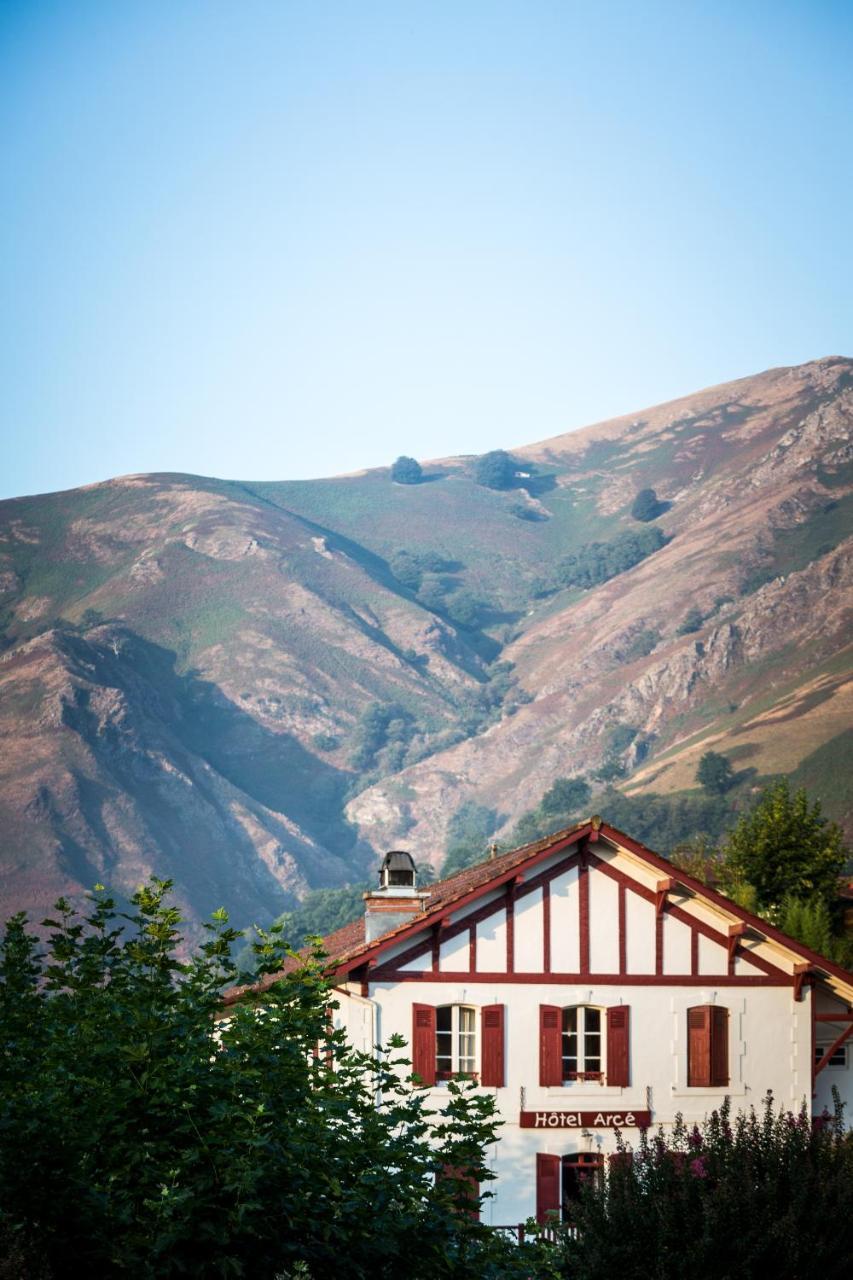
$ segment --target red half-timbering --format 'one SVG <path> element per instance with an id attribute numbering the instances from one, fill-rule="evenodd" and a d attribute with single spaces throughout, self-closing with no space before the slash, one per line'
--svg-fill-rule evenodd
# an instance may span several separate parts
<path id="1" fill-rule="evenodd" d="M 715 929 L 670 897 L 677 885 L 674 877 L 659 878 L 654 889 L 642 884 L 584 845 L 549 867 L 524 878 L 519 873 L 503 882 L 502 893 L 479 906 L 472 904 L 460 919 L 435 922 L 396 956 L 378 964 L 372 974 L 374 981 L 416 981 L 424 977 L 434 981 L 455 981 L 464 978 L 474 981 L 542 982 L 573 983 L 581 980 L 663 986 L 676 978 L 685 985 L 703 985 L 712 975 L 716 983 L 726 985 L 790 985 L 792 976 L 749 949 L 749 928 L 745 921 Z M 554 902 L 551 891 L 552 883 L 573 868 L 577 869 L 579 967 L 575 972 L 553 970 Z M 596 927 L 590 889 L 592 876 L 602 875 L 617 884 L 617 966 L 611 972 L 594 972 L 590 965 L 591 931 Z M 538 889 L 542 889 L 542 969 L 536 973 L 519 972 L 516 952 L 517 906 Z M 655 907 L 650 922 L 654 963 L 649 973 L 628 968 L 628 904 L 632 895 Z M 495 916 L 502 916 L 505 924 L 506 952 L 505 970 L 481 969 L 477 954 L 477 925 Z M 689 955 L 681 970 L 665 966 L 664 929 L 667 917 L 686 926 L 690 932 Z M 452 942 L 464 933 L 468 935 L 467 964 L 441 970 L 441 945 Z M 720 949 L 719 971 L 700 971 L 700 939 L 704 937 Z M 737 974 L 735 961 L 742 956 L 756 972 Z"/>

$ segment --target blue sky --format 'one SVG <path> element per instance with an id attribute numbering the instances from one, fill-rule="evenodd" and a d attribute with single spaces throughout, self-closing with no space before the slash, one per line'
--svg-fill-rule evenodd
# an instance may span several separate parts
<path id="1" fill-rule="evenodd" d="M 853 351 L 853 109 L 853 5 L 846 3 L 709 3 L 433 0 L 429 3 L 104 0 L 0 0 L 0 416 L 3 496 L 65 488 L 133 471 L 178 470 L 239 478 L 294 479 L 389 463 L 400 452 L 424 458 L 521 444 L 768 367 Z"/>

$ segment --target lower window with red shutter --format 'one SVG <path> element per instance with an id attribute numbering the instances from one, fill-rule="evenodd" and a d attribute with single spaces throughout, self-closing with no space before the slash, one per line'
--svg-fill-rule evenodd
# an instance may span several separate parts
<path id="1" fill-rule="evenodd" d="M 538 1223 L 546 1223 L 559 1216 L 560 1205 L 561 1161 L 560 1156 L 541 1153 L 537 1153 L 536 1160 L 536 1217 Z"/>

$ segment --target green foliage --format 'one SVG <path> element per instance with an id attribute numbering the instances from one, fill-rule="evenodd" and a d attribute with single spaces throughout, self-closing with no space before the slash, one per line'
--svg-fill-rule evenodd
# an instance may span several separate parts
<path id="1" fill-rule="evenodd" d="M 623 1160 L 611 1164 L 605 1178 L 588 1182 L 574 1218 L 575 1230 L 558 1245 L 562 1274 L 572 1280 L 600 1280 L 616 1276 L 626 1280 L 718 1280 L 722 1277 L 757 1280 L 773 1276 L 810 1280 L 842 1280 L 848 1273 L 853 1247 L 853 1137 L 845 1131 L 841 1106 L 836 1095 L 835 1115 L 813 1127 L 804 1103 L 798 1115 L 775 1107 L 768 1093 L 762 1111 L 739 1112 L 732 1120 L 728 1100 L 699 1126 L 687 1126 L 680 1116 L 671 1133 L 642 1134 L 630 1158 L 620 1137 Z"/>
<path id="2" fill-rule="evenodd" d="M 340 744 L 340 740 L 336 735 L 323 732 L 319 732 L 313 735 L 313 745 L 319 750 L 325 753 L 336 750 Z"/>
<path id="3" fill-rule="evenodd" d="M 590 786 L 583 777 L 558 777 L 541 799 L 539 809 L 543 815 L 563 818 L 578 813 L 588 805 L 591 794 Z"/>
<path id="4" fill-rule="evenodd" d="M 365 709 L 353 732 L 351 762 L 356 769 L 366 770 L 376 766 L 381 752 L 386 768 L 394 769 L 402 763 L 406 747 L 416 732 L 414 717 L 404 708 L 394 703 L 383 704 L 371 703 Z"/>
<path id="5" fill-rule="evenodd" d="M 620 648 L 617 654 L 620 661 L 627 662 L 634 661 L 651 653 L 660 641 L 661 637 L 660 631 L 656 629 L 644 628 L 633 635 L 626 645 Z"/>
<path id="6" fill-rule="evenodd" d="M 552 578 L 539 587 L 540 594 L 545 594 L 566 587 L 592 588 L 631 568 L 665 545 L 667 540 L 658 527 L 635 531 L 627 531 L 606 542 L 592 542 L 582 545 L 577 552 L 563 559 L 557 567 Z"/>
<path id="7" fill-rule="evenodd" d="M 700 630 L 705 620 L 705 615 L 695 606 L 689 609 L 683 620 L 677 629 L 677 635 L 685 635 L 694 633 Z"/>
<path id="8" fill-rule="evenodd" d="M 282 977 L 257 1001 L 234 1005 L 212 1036 L 222 986 L 234 972 L 229 951 L 237 936 L 219 910 L 200 949 L 183 961 L 178 912 L 167 903 L 168 882 L 155 881 L 134 896 L 132 914 L 117 918 L 112 901 L 98 889 L 84 921 L 60 901 L 45 956 L 20 915 L 9 923 L 0 950 L 0 1236 L 24 1259 L 16 1275 L 65 1280 L 83 1276 L 140 1278 L 301 1275 L 349 1280 L 529 1275 L 538 1254 L 517 1249 L 461 1210 L 464 1183 L 439 1176 L 445 1168 L 465 1170 L 485 1186 L 492 1176 L 483 1153 L 496 1137 L 495 1100 L 472 1083 L 450 1082 L 448 1103 L 434 1111 L 426 1092 L 412 1089 L 399 1037 L 371 1056 L 355 1052 L 329 1024 L 326 1010 L 337 1006 L 318 957 Z M 285 957 L 279 931 L 271 930 L 255 946 L 262 969 L 277 973 Z"/>
<path id="9" fill-rule="evenodd" d="M 278 916 L 274 924 L 291 948 L 298 951 L 310 937 L 323 937 L 358 918 L 364 911 L 363 894 L 368 885 L 362 885 L 310 890 L 297 907 Z M 255 976 L 256 955 L 253 947 L 258 935 L 250 930 L 251 939 L 236 956 L 235 963 L 242 980 L 248 981 Z"/>
<path id="10" fill-rule="evenodd" d="M 723 795 L 731 788 L 735 781 L 735 777 L 731 764 L 724 755 L 709 750 L 702 755 L 697 770 L 696 779 L 706 792 L 713 795 Z"/>
<path id="11" fill-rule="evenodd" d="M 422 470 L 420 464 L 413 458 L 406 456 L 399 456 L 392 465 L 390 474 L 393 482 L 408 485 L 421 483 L 422 478 Z"/>
<path id="12" fill-rule="evenodd" d="M 614 782 L 627 776 L 627 767 L 618 757 L 612 754 L 608 754 L 600 766 L 592 775 L 595 780 L 607 783 Z"/>
<path id="13" fill-rule="evenodd" d="M 511 841 L 512 845 L 522 845 L 539 839 L 578 820 L 589 803 L 591 791 L 588 783 L 582 776 L 558 778 L 544 794 L 536 807 L 523 814 L 512 832 Z"/>
<path id="14" fill-rule="evenodd" d="M 750 811 L 742 815 L 727 837 L 723 849 L 727 875 L 732 881 L 743 880 L 754 887 L 759 907 L 779 906 L 788 895 L 801 900 L 820 899 L 831 908 L 837 894 L 838 881 L 847 857 L 840 828 L 822 817 L 820 802 L 810 805 L 804 788 L 791 794 L 787 780 L 783 778 L 766 788 Z"/>
<path id="15" fill-rule="evenodd" d="M 662 513 L 665 508 L 659 501 L 654 488 L 644 488 L 637 492 L 631 507 L 631 516 L 638 521 L 645 522 L 654 520 Z"/>
<path id="16" fill-rule="evenodd" d="M 466 801 L 458 808 L 448 824 L 448 851 L 441 869 L 442 878 L 448 876 L 485 858 L 496 829 L 501 825 L 502 817 L 496 810 L 472 801 Z"/>
<path id="17" fill-rule="evenodd" d="M 731 802 L 722 796 L 683 794 L 668 796 L 651 793 L 629 796 L 613 788 L 608 788 L 594 799 L 598 811 L 607 816 L 607 820 L 667 857 L 679 846 L 702 835 L 712 842 L 719 841 L 732 820 L 733 812 Z"/>
<path id="18" fill-rule="evenodd" d="M 814 951 L 846 967 L 853 965 L 853 938 L 846 934 L 836 935 L 832 915 L 826 902 L 818 898 L 800 900 L 790 895 L 783 901 L 778 917 L 778 924 L 781 929 Z"/>
<path id="19" fill-rule="evenodd" d="M 519 468 L 515 459 L 509 454 L 502 450 L 495 450 L 482 455 L 477 461 L 474 471 L 474 477 L 477 484 L 491 489 L 504 490 L 512 486 Z"/>

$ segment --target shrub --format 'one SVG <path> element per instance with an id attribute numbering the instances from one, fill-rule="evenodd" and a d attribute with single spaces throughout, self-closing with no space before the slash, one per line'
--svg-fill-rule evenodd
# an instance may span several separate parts
<path id="1" fill-rule="evenodd" d="M 769 1093 L 760 1114 L 739 1112 L 732 1120 L 728 1100 L 699 1126 L 686 1126 L 680 1117 L 671 1133 L 643 1134 L 630 1157 L 620 1139 L 621 1160 L 612 1162 L 604 1179 L 588 1182 L 576 1212 L 576 1233 L 561 1244 L 562 1274 L 574 1280 L 598 1280 L 615 1275 L 627 1280 L 717 1280 L 721 1277 L 760 1280 L 773 1276 L 810 1280 L 839 1280 L 846 1275 L 853 1246 L 853 1139 L 846 1134 L 837 1093 L 835 1115 L 813 1126 L 804 1103 L 798 1114 L 775 1108 Z"/>
<path id="2" fill-rule="evenodd" d="M 518 469 L 518 465 L 511 455 L 502 450 L 495 450 L 482 455 L 477 461 L 474 472 L 474 476 L 476 483 L 482 486 L 497 490 L 505 490 L 511 487 L 515 479 Z"/>
<path id="3" fill-rule="evenodd" d="M 391 478 L 395 483 L 411 485 L 420 483 L 422 479 L 422 469 L 419 463 L 413 458 L 405 456 L 399 456 L 391 467 Z"/>
<path id="4" fill-rule="evenodd" d="M 661 637 L 659 630 L 650 628 L 644 628 L 635 634 L 624 647 L 618 650 L 617 657 L 624 662 L 630 662 L 649 655 L 660 641 Z"/>
<path id="5" fill-rule="evenodd" d="M 700 630 L 705 620 L 703 613 L 695 606 L 690 608 L 677 630 L 678 635 L 692 634 Z"/>
<path id="6" fill-rule="evenodd" d="M 543 796 L 538 809 L 543 815 L 566 818 L 573 816 L 589 804 L 591 793 L 589 785 L 583 777 L 561 777 L 556 780 Z"/>
<path id="7" fill-rule="evenodd" d="M 631 516 L 638 521 L 647 522 L 654 520 L 666 509 L 659 501 L 654 488 L 643 488 L 636 495 L 631 508 Z"/>
<path id="8" fill-rule="evenodd" d="M 707 751 L 701 757 L 697 770 L 696 779 L 707 793 L 717 795 L 721 795 L 728 791 L 734 783 L 735 779 L 731 764 L 724 755 L 711 751 Z"/>

